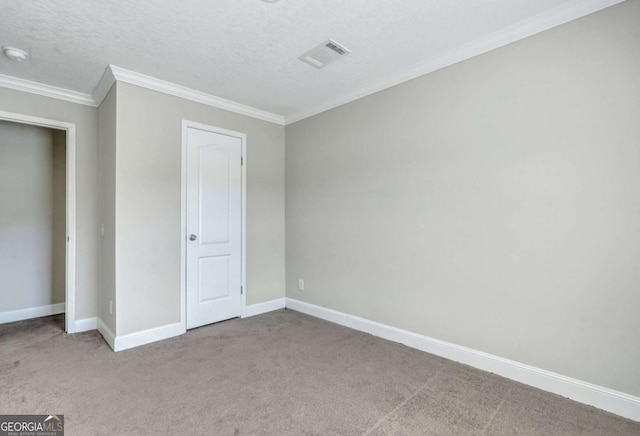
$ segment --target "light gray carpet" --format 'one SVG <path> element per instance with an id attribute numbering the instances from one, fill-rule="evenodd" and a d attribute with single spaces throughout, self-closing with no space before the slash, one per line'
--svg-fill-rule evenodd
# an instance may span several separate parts
<path id="1" fill-rule="evenodd" d="M 243 320 L 233 320 L 194 330 L 180 337 L 114 354 L 96 331 L 72 335 L 62 333 L 63 316 L 0 325 L 0 413 L 65 414 L 66 435 L 361 435 L 501 434 L 556 435 L 640 435 L 640 424 L 503 378 L 292 311 L 283 310 Z"/>

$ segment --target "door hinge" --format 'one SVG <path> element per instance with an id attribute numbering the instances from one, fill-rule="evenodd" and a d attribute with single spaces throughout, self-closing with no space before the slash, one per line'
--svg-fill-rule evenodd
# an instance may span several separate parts
<path id="1" fill-rule="evenodd" d="M 243 156 L 241 156 L 241 165 L 243 165 Z"/>
<path id="2" fill-rule="evenodd" d="M 241 295 L 243 295 L 243 286 L 241 286 Z"/>

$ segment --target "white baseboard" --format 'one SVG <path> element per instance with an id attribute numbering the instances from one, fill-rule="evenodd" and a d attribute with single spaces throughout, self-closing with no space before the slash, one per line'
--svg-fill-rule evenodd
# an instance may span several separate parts
<path id="1" fill-rule="evenodd" d="M 48 316 L 59 314 L 65 312 L 65 303 L 54 304 L 36 307 L 31 308 L 0 312 L 0 324 Z"/>
<path id="2" fill-rule="evenodd" d="M 246 306 L 243 318 L 250 317 L 273 311 L 285 308 L 285 298 L 279 298 L 272 300 L 247 306 Z"/>
<path id="3" fill-rule="evenodd" d="M 115 335 L 110 329 L 103 321 L 103 320 L 97 317 L 97 329 L 103 337 L 111 349 L 115 351 Z"/>
<path id="4" fill-rule="evenodd" d="M 115 336 L 113 350 L 117 352 L 158 341 L 166 339 L 186 333 L 185 327 L 183 323 L 179 322 L 177 323 L 171 324 L 125 335 Z"/>
<path id="5" fill-rule="evenodd" d="M 91 317 L 93 318 L 88 318 L 75 321 L 74 325 L 74 329 L 73 333 L 77 333 L 95 330 L 98 328 L 98 317 Z"/>
<path id="6" fill-rule="evenodd" d="M 640 421 L 640 397 L 631 395 L 531 366 L 451 343 L 432 338 L 362 318 L 286 297 L 286 307 L 306 314 L 361 331 L 417 349 L 503 376 L 510 379 L 584 403 L 636 421 Z"/>
<path id="7" fill-rule="evenodd" d="M 125 335 L 116 336 L 106 325 L 102 320 L 98 318 L 76 321 L 76 332 L 82 331 L 91 330 L 93 320 L 94 325 L 112 349 L 117 352 L 180 335 L 186 333 L 183 323 L 176 323 L 146 330 Z M 285 298 L 280 298 L 252 305 L 246 307 L 244 317 L 249 317 L 276 310 L 285 308 Z M 80 330 L 83 328 L 87 330 Z"/>

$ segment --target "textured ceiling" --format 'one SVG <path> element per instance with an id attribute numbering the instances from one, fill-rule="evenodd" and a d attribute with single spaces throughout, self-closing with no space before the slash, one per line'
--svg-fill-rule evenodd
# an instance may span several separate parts
<path id="1" fill-rule="evenodd" d="M 0 44 L 17 46 L 31 52 L 29 61 L 16 63 L 0 56 L 0 73 L 90 94 L 98 82 L 107 65 L 111 64 L 261 109 L 290 117 L 343 98 L 361 89 L 374 88 L 403 72 L 449 50 L 569 2 L 564 0 L 281 0 L 276 4 L 257 0 L 155 0 L 139 2 L 128 0 L 5 0 L 0 18 Z M 319 71 L 296 58 L 329 37 L 353 50 L 351 54 Z"/>

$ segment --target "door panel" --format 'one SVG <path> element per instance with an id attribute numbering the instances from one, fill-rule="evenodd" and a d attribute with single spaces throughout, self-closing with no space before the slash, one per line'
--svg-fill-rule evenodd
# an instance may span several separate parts
<path id="1" fill-rule="evenodd" d="M 200 293 L 198 302 L 201 303 L 217 299 L 229 297 L 231 267 L 230 256 L 218 256 L 199 258 L 199 283 L 198 285 Z"/>
<path id="2" fill-rule="evenodd" d="M 241 312 L 242 212 L 242 185 L 241 168 L 242 142 L 241 138 L 189 127 L 187 133 L 187 245 L 186 261 L 187 328 L 193 328 L 239 316 Z"/>
<path id="3" fill-rule="evenodd" d="M 232 154 L 213 145 L 199 148 L 199 173 L 200 177 L 199 184 L 201 190 L 200 195 L 200 218 L 199 223 L 201 243 L 225 243 L 229 241 L 230 188 L 230 169 Z"/>

